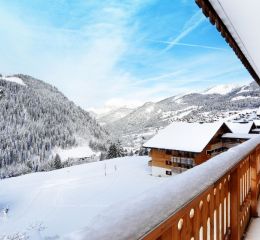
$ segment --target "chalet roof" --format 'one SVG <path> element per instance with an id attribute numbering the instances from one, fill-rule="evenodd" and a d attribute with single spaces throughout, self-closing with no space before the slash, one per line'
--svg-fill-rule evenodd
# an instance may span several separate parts
<path id="1" fill-rule="evenodd" d="M 253 122 L 244 123 L 234 122 L 226 122 L 226 124 L 230 129 L 232 132 L 233 133 L 240 133 L 247 134 L 249 133 L 251 129 L 254 124 Z"/>
<path id="2" fill-rule="evenodd" d="M 260 84 L 260 44 L 259 46 L 260 38 L 260 29 L 257 24 L 260 23 L 260 16 L 259 12 L 260 6 L 260 1 L 258 0 L 245 1 L 229 0 L 196 0 L 197 4 L 202 8 L 204 14 L 209 18 L 211 23 L 214 24 L 223 37 L 231 47 L 255 80 Z"/>
<path id="3" fill-rule="evenodd" d="M 260 120 L 254 120 L 254 122 L 256 126 L 260 126 Z"/>
<path id="4" fill-rule="evenodd" d="M 194 123 L 178 122 L 174 122 L 161 131 L 147 142 L 144 145 L 144 147 L 151 148 L 164 149 L 184 151 L 193 152 L 201 152 L 206 146 L 221 127 L 224 123 L 223 122 L 207 123 Z"/>
<path id="5" fill-rule="evenodd" d="M 254 137 L 259 136 L 258 134 L 254 134 L 242 133 L 226 133 L 222 135 L 222 138 L 228 138 L 243 139 L 250 139 Z"/>

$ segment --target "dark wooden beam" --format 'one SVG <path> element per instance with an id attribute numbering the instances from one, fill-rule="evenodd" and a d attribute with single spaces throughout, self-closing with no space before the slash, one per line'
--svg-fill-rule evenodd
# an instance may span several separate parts
<path id="1" fill-rule="evenodd" d="M 260 85 L 260 77 L 255 71 L 246 57 L 231 34 L 226 26 L 218 15 L 214 8 L 212 6 L 209 0 L 195 0 L 197 4 L 202 10 L 202 11 L 206 17 L 208 17 L 211 23 L 216 26 L 217 30 L 221 33 L 222 36 L 234 51 L 237 56 L 240 60 L 256 82 Z"/>

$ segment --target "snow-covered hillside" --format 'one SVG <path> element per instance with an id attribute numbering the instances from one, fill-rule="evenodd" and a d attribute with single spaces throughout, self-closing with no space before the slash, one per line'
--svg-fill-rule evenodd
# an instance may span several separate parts
<path id="1" fill-rule="evenodd" d="M 49 172 L 30 174 L 10 179 L 0 180 L 0 239 L 5 235 L 13 235 L 18 232 L 30 237 L 34 240 L 43 239 L 57 239 L 71 232 L 76 231 L 84 227 L 95 224 L 95 218 L 100 213 L 107 210 L 111 205 L 120 204 L 145 192 L 154 187 L 163 183 L 168 178 L 160 178 L 151 176 L 148 164 L 148 157 L 127 157 L 75 166 Z M 3 213 L 7 208 L 9 209 L 7 214 Z M 40 239 L 38 235 L 43 236 Z"/>
<path id="2" fill-rule="evenodd" d="M 74 147 L 81 143 L 89 144 L 93 151 L 99 151 L 104 149 L 108 135 L 107 131 L 102 127 L 98 123 L 89 113 L 77 106 L 63 95 L 57 88 L 32 77 L 20 74 L 12 76 L 4 77 L 0 74 L 0 137 L 0 167 L 0 177 L 20 174 L 13 171 L 14 167 L 10 170 L 10 165 L 21 164 L 24 172 L 30 172 L 34 168 L 39 169 L 39 165 L 52 158 L 52 149 L 57 148 L 66 149 Z"/>
<path id="3" fill-rule="evenodd" d="M 106 122 L 106 126 L 113 136 L 122 140 L 124 146 L 139 149 L 142 143 L 154 135 L 159 130 L 170 124 L 173 121 L 178 121 L 197 122 L 201 121 L 206 122 L 211 122 L 223 119 L 237 118 L 238 113 L 246 109 L 254 111 L 256 109 L 260 106 L 260 87 L 254 82 L 249 84 L 241 86 L 237 84 L 221 85 L 216 86 L 201 92 L 184 94 L 170 97 L 158 102 L 148 102 L 135 109 L 125 116 L 115 121 L 107 121 L 103 118 L 102 123 Z M 108 115 L 105 117 L 109 119 L 113 117 Z M 116 114 L 115 110 L 112 114 Z"/>
<path id="4" fill-rule="evenodd" d="M 233 91 L 237 90 L 237 89 L 242 87 L 244 85 L 234 84 L 225 84 L 223 85 L 218 85 L 208 89 L 207 90 L 202 92 L 202 94 L 219 94 L 224 95 L 232 92 Z"/>
<path id="5" fill-rule="evenodd" d="M 18 77 L 12 76 L 5 76 L 5 77 L 3 76 L 1 77 L 0 78 L 0 79 L 6 81 L 15 83 L 19 84 L 23 86 L 27 86 L 26 85 L 22 79 Z"/>
<path id="6" fill-rule="evenodd" d="M 109 123 L 112 123 L 126 116 L 131 113 L 134 109 L 132 108 L 125 107 L 121 107 L 116 109 L 115 109 L 108 112 L 104 114 L 98 115 L 96 115 L 97 119 L 100 123 L 100 124 L 105 125 Z"/>

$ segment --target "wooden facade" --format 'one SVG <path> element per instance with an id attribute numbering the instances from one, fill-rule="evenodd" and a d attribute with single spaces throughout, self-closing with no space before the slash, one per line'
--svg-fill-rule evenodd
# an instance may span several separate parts
<path id="1" fill-rule="evenodd" d="M 174 173 L 180 173 L 186 170 L 202 163 L 222 152 L 227 150 L 227 148 L 223 142 L 222 138 L 221 138 L 224 133 L 230 132 L 230 130 L 224 123 L 216 133 L 205 147 L 201 152 L 181 151 L 176 150 L 172 149 L 163 149 L 151 148 L 149 155 L 151 158 L 151 162 L 148 163 L 152 168 L 152 174 L 156 176 L 162 176 L 171 175 Z"/>

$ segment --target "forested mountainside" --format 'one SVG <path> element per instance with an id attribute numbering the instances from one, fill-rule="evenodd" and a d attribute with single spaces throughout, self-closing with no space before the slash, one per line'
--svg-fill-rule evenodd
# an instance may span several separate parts
<path id="1" fill-rule="evenodd" d="M 46 161 L 50 156 L 51 150 L 55 147 L 66 148 L 77 145 L 79 141 L 85 141 L 90 143 L 90 147 L 95 150 L 103 150 L 108 134 L 86 111 L 77 106 L 66 98 L 58 89 L 48 84 L 29 76 L 23 75 L 16 75 L 8 77 L 4 77 L 0 74 L 0 168 L 15 163 L 24 163 L 33 159 L 37 159 L 37 161 Z"/>
<path id="2" fill-rule="evenodd" d="M 108 121 L 106 122 L 106 126 L 116 138 L 121 137 L 124 146 L 134 147 L 138 147 L 145 141 L 154 135 L 161 128 L 165 127 L 173 121 L 179 121 L 196 122 L 200 121 L 207 122 L 213 122 L 236 114 L 245 109 L 254 109 L 260 107 L 260 87 L 254 82 L 243 86 L 231 85 L 218 85 L 203 92 L 197 93 L 192 93 L 174 96 L 168 98 L 158 102 L 147 102 L 142 106 L 133 110 L 128 114 L 121 118 L 117 118 L 114 122 Z M 103 124 L 105 119 L 109 119 L 109 114 L 102 117 L 102 122 Z M 115 111 L 113 111 L 112 115 L 115 115 Z"/>

